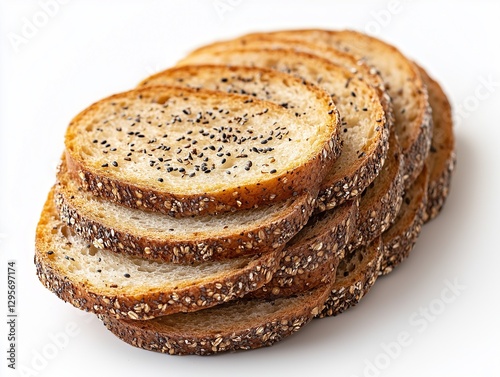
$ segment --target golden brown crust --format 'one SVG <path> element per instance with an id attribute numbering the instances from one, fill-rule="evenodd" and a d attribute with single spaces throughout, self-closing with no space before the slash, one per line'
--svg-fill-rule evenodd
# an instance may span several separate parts
<path id="1" fill-rule="evenodd" d="M 425 216 L 425 222 L 430 221 L 438 215 L 443 207 L 449 192 L 452 177 L 456 163 L 455 143 L 453 129 L 453 120 L 451 110 L 451 106 L 446 95 L 438 82 L 431 78 L 424 69 L 420 67 L 420 71 L 429 93 L 429 101 L 433 111 L 434 132 L 433 133 L 431 149 L 427 160 L 430 170 L 427 205 Z"/>
<path id="2" fill-rule="evenodd" d="M 339 116 L 333 104 L 329 103 L 332 133 L 327 136 L 321 150 L 301 165 L 282 173 L 244 186 L 226 187 L 210 192 L 202 192 L 190 194 L 160 191 L 154 187 L 120 179 L 107 172 L 98 171 L 76 155 L 74 136 L 77 126 L 74 126 L 87 114 L 91 114 L 97 107 L 109 102 L 115 102 L 137 98 L 154 101 L 167 95 L 184 97 L 206 95 L 212 98 L 220 98 L 222 104 L 229 101 L 225 98 L 229 94 L 205 90 L 202 95 L 199 90 L 186 88 L 164 87 L 148 87 L 114 95 L 92 105 L 75 117 L 68 128 L 65 141 L 66 149 L 65 157 L 69 174 L 81 184 L 84 189 L 91 192 L 95 195 L 132 208 L 161 212 L 176 217 L 182 217 L 206 214 L 214 214 L 252 208 L 260 205 L 280 202 L 307 190 L 314 190 L 326 174 L 328 165 L 340 155 Z M 249 101 L 258 101 L 251 97 L 235 95 L 231 95 L 240 102 Z M 267 108 L 283 109 L 279 105 L 266 101 Z"/>
<path id="3" fill-rule="evenodd" d="M 324 301 L 330 290 L 331 283 L 322 287 L 302 294 L 293 301 L 293 305 L 280 309 L 276 312 L 270 313 L 251 319 L 241 318 L 241 321 L 235 322 L 229 317 L 224 325 L 211 328 L 201 327 L 194 329 L 190 327 L 184 328 L 183 323 L 189 321 L 189 317 L 194 317 L 197 313 L 179 314 L 150 321 L 119 320 L 108 316 L 99 316 L 109 330 L 124 341 L 134 346 L 148 350 L 175 355 L 209 355 L 217 353 L 252 349 L 270 346 L 299 330 L 313 318 L 321 309 Z M 200 313 L 207 317 L 214 316 L 218 318 L 224 315 L 224 307 L 229 305 L 236 306 L 244 304 L 244 300 L 241 300 Z"/>
<path id="4" fill-rule="evenodd" d="M 122 227 L 118 221 L 114 224 L 109 224 L 80 207 L 74 193 L 66 189 L 65 184 L 67 178 L 63 161 L 58 172 L 58 183 L 56 187 L 55 203 L 62 221 L 71 228 L 80 236 L 94 245 L 100 245 L 108 250 L 118 253 L 124 253 L 146 259 L 177 263 L 191 263 L 207 261 L 214 261 L 271 252 L 284 246 L 307 222 L 312 212 L 315 202 L 314 197 L 307 193 L 301 194 L 271 219 L 233 234 L 211 235 L 179 238 L 151 236 L 140 228 L 131 231 Z"/>
<path id="5" fill-rule="evenodd" d="M 337 268 L 336 279 L 329 296 L 325 303 L 322 311 L 318 314 L 317 318 L 322 318 L 330 316 L 335 316 L 356 305 L 370 290 L 374 284 L 378 276 L 383 253 L 383 245 L 380 237 L 374 240 L 370 245 L 353 249 L 348 253 L 343 261 L 342 265 Z"/>
<path id="6" fill-rule="evenodd" d="M 355 228 L 358 209 L 357 200 L 345 203 L 334 210 L 315 215 L 301 232 L 285 247 L 284 254 L 280 263 L 280 267 L 274 274 L 272 279 L 258 290 L 249 293 L 246 297 L 272 299 L 279 297 L 288 297 L 312 289 L 329 281 L 340 261 L 344 256 L 344 249 L 351 238 Z"/>
<path id="7" fill-rule="evenodd" d="M 396 135 L 391 133 L 390 140 L 389 153 L 381 172 L 368 188 L 361 194 L 359 212 L 356 230 L 349 247 L 354 248 L 362 245 L 366 246 L 376 238 L 380 236 L 395 220 L 401 206 L 404 189 L 404 159 Z"/>
<path id="8" fill-rule="evenodd" d="M 380 269 L 380 275 L 386 275 L 408 257 L 418 238 L 424 221 L 425 211 L 427 204 L 427 193 L 429 173 L 426 166 L 420 175 L 410 188 L 405 194 L 400 214 L 391 228 L 382 235 L 383 245 L 383 257 Z"/>
<path id="9" fill-rule="evenodd" d="M 143 320 L 178 312 L 185 312 L 196 311 L 226 302 L 242 296 L 251 291 L 257 289 L 272 278 L 273 273 L 277 270 L 282 253 L 282 248 L 277 249 L 272 252 L 250 258 L 247 263 L 232 274 L 216 279 L 207 279 L 198 285 L 186 286 L 164 289 L 160 287 L 143 294 L 127 293 L 126 288 L 122 289 L 116 286 L 117 294 L 109 294 L 105 291 L 94 286 L 82 276 L 80 280 L 74 277 L 70 278 L 65 270 L 58 263 L 58 259 L 66 258 L 63 250 L 58 250 L 56 245 L 51 243 L 54 237 L 52 232 L 58 230 L 51 227 L 57 217 L 53 202 L 53 191 L 51 191 L 45 205 L 37 228 L 35 262 L 38 277 L 43 284 L 60 298 L 83 310 L 101 314 L 114 315 L 120 318 L 130 318 L 138 320 Z M 58 226 L 63 226 L 59 221 Z"/>

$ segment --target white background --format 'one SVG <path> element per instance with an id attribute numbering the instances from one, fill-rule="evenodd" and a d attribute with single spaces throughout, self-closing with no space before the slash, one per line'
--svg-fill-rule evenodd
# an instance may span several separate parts
<path id="1" fill-rule="evenodd" d="M 500 32 L 500 1 L 331 1 L 254 0 L 156 1 L 67 1 L 49 16 L 40 15 L 44 1 L 2 0 L 0 11 L 0 165 L 0 234 L 1 263 L 0 302 L 0 363 L 2 376 L 193 376 L 321 375 L 326 376 L 500 376 L 499 236 L 499 157 L 500 54 L 498 39 Z M 456 128 L 458 163 L 450 197 L 441 216 L 426 226 L 410 259 L 386 278 L 381 278 L 359 305 L 341 316 L 312 322 L 300 332 L 270 348 L 211 357 L 174 357 L 135 349 L 109 334 L 98 320 L 59 300 L 38 282 L 33 264 L 34 232 L 41 207 L 54 180 L 55 169 L 63 148 L 64 131 L 72 116 L 96 100 L 116 92 L 129 89 L 149 74 L 169 66 L 198 45 L 252 31 L 299 27 L 350 28 L 373 33 L 394 44 L 425 67 L 442 83 L 456 109 Z M 31 369 L 31 374 L 6 369 L 6 280 L 7 260 L 17 260 L 18 328 L 17 368 Z M 451 302 L 440 307 L 441 294 L 448 281 L 462 286 Z M 384 350 L 384 345 L 396 342 L 400 333 L 407 332 L 412 341 L 395 354 Z M 437 314 L 425 321 L 418 311 L 430 307 Z M 37 22 L 39 27 L 29 35 L 25 23 Z"/>

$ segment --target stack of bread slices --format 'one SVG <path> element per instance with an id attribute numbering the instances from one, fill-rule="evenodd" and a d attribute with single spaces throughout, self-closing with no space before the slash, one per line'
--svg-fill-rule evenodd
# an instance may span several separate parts
<path id="1" fill-rule="evenodd" d="M 386 274 L 408 257 L 424 223 L 438 215 L 447 196 L 455 158 L 450 104 L 441 88 L 426 72 L 391 45 L 355 31 L 291 30 L 248 35 L 199 48 L 173 67 L 142 81 L 135 89 L 100 100 L 78 114 L 68 126 L 56 183 L 49 194 L 37 229 L 35 262 L 39 278 L 50 291 L 80 309 L 95 313 L 115 335 L 136 347 L 171 354 L 209 354 L 268 346 L 297 331 L 314 318 L 334 316 L 357 304 L 380 276 Z"/>

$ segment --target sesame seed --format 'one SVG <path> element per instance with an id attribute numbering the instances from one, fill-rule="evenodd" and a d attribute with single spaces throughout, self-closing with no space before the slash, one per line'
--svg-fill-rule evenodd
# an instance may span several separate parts
<path id="1" fill-rule="evenodd" d="M 278 171 L 276 169 L 272 169 L 270 172 L 270 174 L 274 174 Z"/>
<path id="2" fill-rule="evenodd" d="M 132 276 L 130 274 L 126 273 L 124 275 L 125 278 L 129 278 Z"/>
<path id="3" fill-rule="evenodd" d="M 118 167 L 118 163 L 115 161 L 113 161 L 112 164 L 114 167 Z"/>

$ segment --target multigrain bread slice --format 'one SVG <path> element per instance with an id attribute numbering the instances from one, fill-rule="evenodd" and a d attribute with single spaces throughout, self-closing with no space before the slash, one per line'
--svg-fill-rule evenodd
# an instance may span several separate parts
<path id="1" fill-rule="evenodd" d="M 384 109 L 387 123 L 391 129 L 394 122 L 393 118 L 391 101 L 389 96 L 385 89 L 385 85 L 381 77 L 376 70 L 368 65 L 362 60 L 352 55 L 329 46 L 312 43 L 306 40 L 283 38 L 265 34 L 256 34 L 229 40 L 221 41 L 206 45 L 193 51 L 186 57 L 176 64 L 182 66 L 189 65 L 191 60 L 198 61 L 202 60 L 204 56 L 210 56 L 210 54 L 227 50 L 244 49 L 293 49 L 294 51 L 303 52 L 319 56 L 326 59 L 335 64 L 347 69 L 374 87 L 379 94 L 380 101 Z M 155 79 L 162 76 L 162 73 L 151 77 Z M 152 83 L 149 79 L 144 82 Z"/>
<path id="2" fill-rule="evenodd" d="M 287 244 L 280 262 L 280 267 L 274 274 L 272 279 L 259 289 L 249 293 L 246 297 L 271 299 L 279 297 L 289 297 L 309 290 L 325 284 L 330 281 L 339 263 L 344 257 L 344 249 L 352 238 L 355 230 L 358 207 L 357 200 L 351 200 L 332 210 L 323 212 L 313 216 L 305 227 Z"/>
<path id="3" fill-rule="evenodd" d="M 351 72 L 318 56 L 289 49 L 237 49 L 235 50 L 226 50 L 198 57 L 194 56 L 189 60 L 189 64 L 224 64 L 232 66 L 254 66 L 275 69 L 295 76 L 318 85 L 331 95 L 341 115 L 341 133 L 343 140 L 342 152 L 321 184 L 317 202 L 318 210 L 323 211 L 334 207 L 358 195 L 375 179 L 384 163 L 388 145 L 388 126 L 386 117 L 377 92 L 374 88 Z"/>
<path id="4" fill-rule="evenodd" d="M 427 199 L 427 206 L 425 216 L 425 222 L 430 221 L 438 215 L 443 207 L 449 192 L 452 176 L 456 163 L 455 143 L 453 129 L 453 122 L 451 110 L 451 106 L 446 95 L 440 85 L 435 80 L 430 77 L 424 69 L 420 67 L 420 72 L 428 90 L 429 96 L 429 102 L 432 109 L 433 124 L 434 124 L 431 148 L 427 161 L 429 168 L 429 181 Z"/>
<path id="5" fill-rule="evenodd" d="M 430 148 L 432 133 L 432 123 L 431 110 L 428 102 L 427 91 L 418 67 L 393 46 L 374 37 L 358 32 L 350 30 L 287 30 L 268 33 L 257 33 L 258 36 L 263 34 L 267 37 L 276 37 L 282 39 L 303 40 L 322 45 L 333 47 L 359 57 L 378 70 L 392 99 L 395 119 L 395 125 L 405 158 L 405 184 L 408 188 L 419 174 L 422 169 Z"/>
<path id="6" fill-rule="evenodd" d="M 281 202 L 256 208 L 215 215 L 203 215 L 192 217 L 175 218 L 158 212 L 149 212 L 122 206 L 94 196 L 81 188 L 76 181 L 69 179 L 64 160 L 57 171 L 58 182 L 55 188 L 55 201 L 61 220 L 77 234 L 97 248 L 147 259 L 175 263 L 195 263 L 205 261 L 214 261 L 259 254 L 281 248 L 306 224 L 313 210 L 315 201 L 312 195 L 305 193 Z"/>
<path id="7" fill-rule="evenodd" d="M 273 273 L 278 269 L 282 251 L 278 249 L 258 256 L 243 258 L 235 258 L 221 262 L 206 262 L 195 265 L 183 265 L 168 263 L 159 263 L 99 249 L 75 236 L 68 227 L 59 220 L 54 204 L 53 190 L 51 191 L 45 205 L 37 228 L 35 262 L 38 276 L 42 283 L 60 298 L 85 311 L 138 320 L 144 320 L 172 313 L 194 311 L 217 305 L 242 296 L 251 291 L 257 289 L 272 278 Z"/>
<path id="8" fill-rule="evenodd" d="M 382 234 L 395 220 L 400 210 L 404 188 L 404 160 L 397 137 L 393 131 L 389 139 L 389 149 L 386 161 L 380 173 L 372 183 L 361 195 L 359 201 L 359 211 L 356 229 L 349 247 L 355 248 L 361 245 L 367 245 Z"/>
<path id="9" fill-rule="evenodd" d="M 380 270 L 380 275 L 385 275 L 391 272 L 397 266 L 408 257 L 417 240 L 424 222 L 427 205 L 427 199 L 429 176 L 429 171 L 426 165 L 417 179 L 405 193 L 402 206 L 400 212 L 393 225 L 387 231 L 382 234 L 382 238 L 384 247 Z"/>
<path id="10" fill-rule="evenodd" d="M 337 156 L 338 117 L 330 98 L 324 96 L 314 105 L 325 111 L 315 111 L 316 117 L 300 117 L 273 103 L 249 97 L 211 91 L 164 86 L 139 89 L 111 96 L 95 103 L 74 118 L 66 132 L 66 163 L 70 174 L 78 179 L 84 188 L 94 194 L 130 207 L 157 211 L 180 217 L 245 209 L 285 200 L 306 189 L 314 191 L 327 173 L 326 169 Z"/>
<path id="11" fill-rule="evenodd" d="M 270 346 L 296 332 L 313 319 L 322 309 L 323 303 L 330 291 L 331 283 L 296 296 L 271 300 L 240 300 L 197 312 L 189 313 L 180 313 L 145 321 L 121 320 L 108 316 L 99 316 L 104 324 L 111 332 L 124 341 L 134 346 L 148 350 L 175 355 L 209 355 L 219 353 L 253 349 Z"/>
<path id="12" fill-rule="evenodd" d="M 316 317 L 321 318 L 337 315 L 358 304 L 361 299 L 368 293 L 375 283 L 379 274 L 381 261 L 383 256 L 383 244 L 380 236 L 366 246 L 362 246 L 346 251 L 346 255 L 337 268 L 335 282 L 322 310 Z"/>

